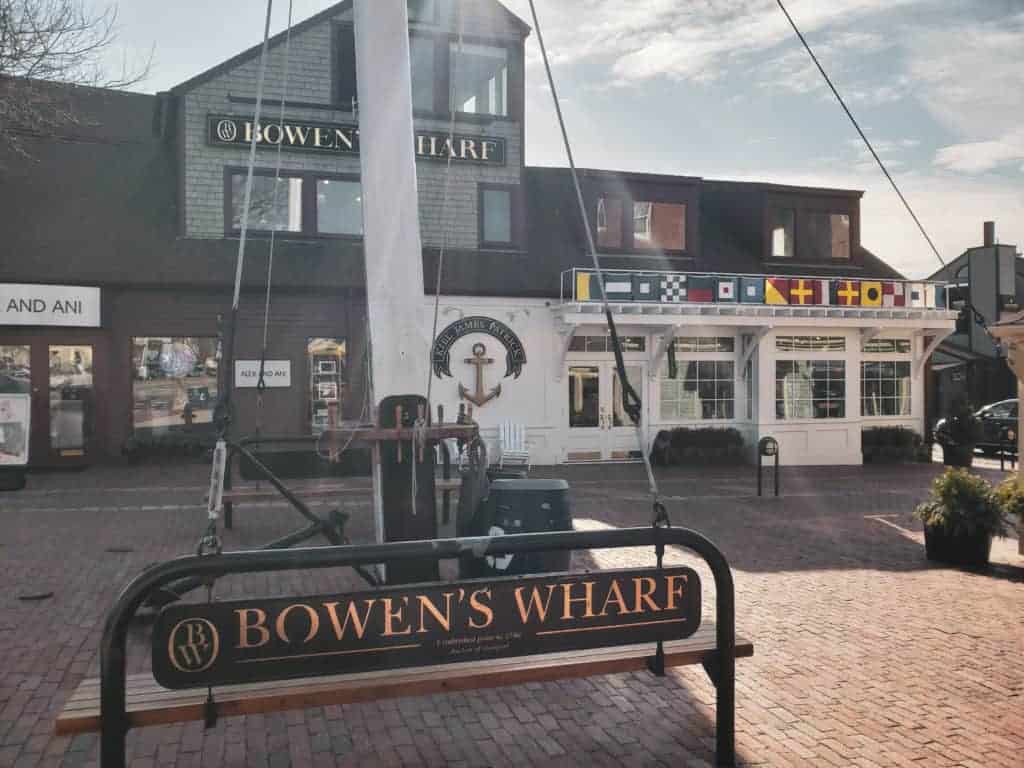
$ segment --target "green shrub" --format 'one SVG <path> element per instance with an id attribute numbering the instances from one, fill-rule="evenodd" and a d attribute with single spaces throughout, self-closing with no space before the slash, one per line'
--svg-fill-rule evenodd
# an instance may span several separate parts
<path id="1" fill-rule="evenodd" d="M 651 458 L 653 463 L 663 465 L 698 464 L 714 464 L 741 463 L 744 458 L 744 442 L 741 433 L 733 428 L 715 428 L 711 427 L 695 428 L 680 427 L 671 430 L 659 432 L 652 447 Z"/>
<path id="2" fill-rule="evenodd" d="M 995 495 L 1005 515 L 1015 515 L 1018 520 L 1024 520 L 1024 490 L 1019 483 L 1016 477 L 1010 477 L 997 486 L 995 490 Z"/>
<path id="3" fill-rule="evenodd" d="M 864 429 L 862 433 L 862 453 L 865 462 L 906 461 L 918 461 L 922 446 L 922 439 L 915 431 L 904 427 L 894 426 L 881 426 Z"/>
<path id="4" fill-rule="evenodd" d="M 991 535 L 1006 535 L 1006 525 L 1004 508 L 999 496 L 989 483 L 981 477 L 971 474 L 965 469 L 951 468 L 935 479 L 929 499 L 914 508 L 914 516 L 922 521 L 926 527 L 943 529 L 945 533 L 955 536 L 964 535 L 968 536 L 981 532 Z"/>

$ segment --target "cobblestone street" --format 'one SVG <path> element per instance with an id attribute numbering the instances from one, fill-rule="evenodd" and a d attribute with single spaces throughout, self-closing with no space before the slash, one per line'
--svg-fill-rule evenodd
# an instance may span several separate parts
<path id="1" fill-rule="evenodd" d="M 755 497 L 752 469 L 671 470 L 660 475 L 673 523 L 701 531 L 722 549 L 735 571 L 738 632 L 754 641 L 755 657 L 737 661 L 737 751 L 743 766 L 975 766 L 1021 768 L 1024 751 L 1024 561 L 1013 538 L 994 541 L 992 571 L 984 574 L 934 567 L 925 560 L 921 527 L 909 514 L 940 468 L 937 464 L 887 467 L 785 469 L 780 499 Z M 673 669 L 665 678 L 636 673 L 222 720 L 210 731 L 200 723 L 139 729 L 129 734 L 130 766 L 524 765 L 710 765 L 714 758 L 714 694 L 701 668 Z M 97 764 L 97 736 L 56 737 L 53 719 L 83 677 L 96 676 L 102 619 L 122 586 L 148 564 L 193 551 L 204 526 L 205 464 L 159 467 L 97 468 L 79 473 L 32 474 L 26 491 L 0 494 L 0 749 L 0 766 L 84 766 Z M 649 525 L 650 507 L 640 466 L 602 466 L 533 472 L 570 479 L 577 529 Z M 350 571 L 256 575 L 222 579 L 215 596 L 305 594 L 359 588 L 363 583 Z M 278 504 L 254 503 L 237 508 L 235 528 L 224 535 L 226 549 L 252 548 L 301 525 L 297 514 Z M 653 565 L 650 551 L 578 552 L 573 569 Z M 346 505 L 353 541 L 371 540 L 369 495 Z M 138 622 L 130 636 L 129 673 L 148 669 L 148 622 Z M 714 615 L 713 582 L 708 571 L 682 551 L 669 551 L 665 562 L 693 564 L 702 575 L 704 618 Z"/>

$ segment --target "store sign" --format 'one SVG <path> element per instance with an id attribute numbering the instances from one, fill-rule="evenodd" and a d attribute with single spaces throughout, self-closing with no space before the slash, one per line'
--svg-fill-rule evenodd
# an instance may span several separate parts
<path id="1" fill-rule="evenodd" d="M 453 322 L 438 334 L 432 348 L 431 356 L 434 373 L 438 378 L 452 377 L 450 356 L 452 347 L 460 339 L 468 335 L 477 333 L 489 335 L 498 340 L 506 350 L 506 369 L 503 377 L 513 376 L 517 378 L 521 375 L 523 366 L 526 362 L 525 348 L 515 332 L 505 324 L 497 320 L 482 316 L 471 316 Z"/>
<path id="2" fill-rule="evenodd" d="M 339 595 L 241 600 L 170 606 L 160 613 L 153 630 L 152 667 L 156 682 L 168 688 L 187 688 L 440 664 L 687 638 L 698 629 L 701 613 L 699 574 L 687 567 L 666 568 L 492 579 L 396 587 Z"/>
<path id="3" fill-rule="evenodd" d="M 0 284 L 0 325 L 100 327 L 100 288 L 95 287 L 21 284 Z"/>
<path id="4" fill-rule="evenodd" d="M 261 121 L 255 129 L 253 120 L 236 116 L 210 115 L 208 119 L 208 144 L 215 146 L 229 146 L 247 149 L 255 137 L 257 147 L 265 147 L 328 153 L 359 154 L 359 130 L 356 124 L 328 123 L 286 120 L 282 123 L 277 121 Z M 460 161 L 492 165 L 504 165 L 506 161 L 506 147 L 504 138 L 454 134 L 451 138 L 447 133 L 417 131 L 414 138 L 416 155 L 421 158 Z"/>
<path id="5" fill-rule="evenodd" d="M 285 388 L 291 386 L 290 360 L 265 360 L 264 365 L 264 385 L 269 388 Z M 235 388 L 253 388 L 258 387 L 260 366 L 260 360 L 235 360 Z"/>
<path id="6" fill-rule="evenodd" d="M 0 394 L 0 466 L 23 465 L 28 464 L 28 455 L 30 431 L 30 394 Z"/>

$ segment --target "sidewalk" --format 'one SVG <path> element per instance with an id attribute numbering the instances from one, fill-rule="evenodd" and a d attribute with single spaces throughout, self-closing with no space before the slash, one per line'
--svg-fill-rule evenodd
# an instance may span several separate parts
<path id="1" fill-rule="evenodd" d="M 673 523 L 697 529 L 719 544 L 735 570 L 738 628 L 755 643 L 755 657 L 737 663 L 737 747 L 742 764 L 781 766 L 1019 766 L 1024 749 L 1024 562 L 1013 539 L 994 542 L 994 572 L 984 575 L 933 567 L 924 558 L 921 528 L 909 515 L 940 466 L 908 465 L 893 467 L 784 469 L 781 499 L 757 498 L 751 468 L 663 471 L 662 487 Z M 131 766 L 440 765 L 706 765 L 714 759 L 713 691 L 701 669 L 690 666 L 661 679 L 638 673 L 225 720 L 208 731 L 200 723 L 143 729 L 128 735 Z M 0 766 L 95 766 L 96 736 L 57 738 L 52 723 L 68 694 L 84 677 L 97 675 L 101 621 L 120 588 L 147 564 L 192 551 L 202 530 L 208 467 L 199 465 L 91 469 L 80 473 L 31 475 L 26 491 L 0 495 L 0 584 Z M 641 467 L 623 465 L 541 469 L 533 474 L 566 476 L 573 489 L 573 510 L 578 529 L 650 524 L 650 504 Z M 216 597 L 335 592 L 362 586 L 353 574 L 342 571 L 229 577 L 216 585 Z M 283 505 L 264 503 L 238 507 L 235 528 L 224 536 L 228 549 L 252 548 L 301 525 L 299 517 Z M 578 552 L 573 568 L 619 568 L 653 564 L 650 551 Z M 369 497 L 347 502 L 353 541 L 372 539 Z M 148 626 L 140 623 L 130 635 L 129 672 L 148 668 Z M 713 584 L 703 569 L 705 617 L 714 609 Z M 666 563 L 694 563 L 683 551 L 669 551 Z M 18 599 L 47 592 L 53 597 L 32 601 Z"/>

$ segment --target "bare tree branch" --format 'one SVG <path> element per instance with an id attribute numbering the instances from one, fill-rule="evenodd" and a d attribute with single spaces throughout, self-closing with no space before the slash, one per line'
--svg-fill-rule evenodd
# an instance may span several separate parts
<path id="1" fill-rule="evenodd" d="M 117 6 L 113 4 L 99 10 L 87 9 L 85 0 L 0 0 L 0 150 L 8 149 L 27 157 L 22 137 L 26 134 L 55 135 L 85 123 L 68 99 L 62 98 L 51 82 L 90 87 L 122 89 L 138 84 L 148 76 L 152 60 L 152 52 L 139 66 L 131 67 L 125 62 L 117 75 L 109 74 L 103 58 L 116 40 Z"/>

